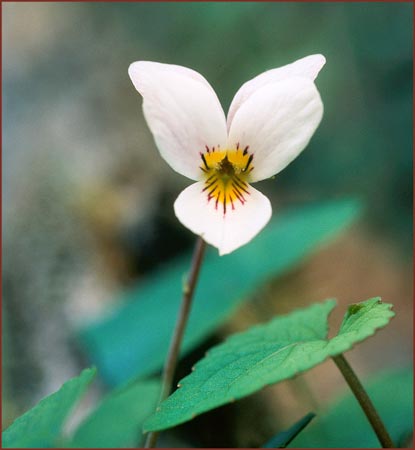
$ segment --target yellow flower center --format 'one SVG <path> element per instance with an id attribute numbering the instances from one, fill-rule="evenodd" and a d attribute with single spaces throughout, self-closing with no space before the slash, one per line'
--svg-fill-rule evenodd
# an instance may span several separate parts
<path id="1" fill-rule="evenodd" d="M 248 146 L 243 149 L 238 146 L 234 150 L 225 150 L 206 147 L 206 151 L 200 154 L 202 161 L 201 169 L 205 177 L 205 186 L 202 191 L 206 193 L 208 202 L 212 200 L 215 202 L 215 207 L 217 210 L 219 203 L 223 208 L 223 212 L 225 215 L 228 207 L 235 209 L 235 204 L 239 203 L 243 205 L 246 201 L 247 195 L 250 195 L 248 182 L 250 173 L 253 169 L 253 154 L 250 154 Z"/>

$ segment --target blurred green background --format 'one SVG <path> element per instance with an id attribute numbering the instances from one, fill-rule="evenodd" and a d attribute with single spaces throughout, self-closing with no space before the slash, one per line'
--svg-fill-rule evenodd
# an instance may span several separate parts
<path id="1" fill-rule="evenodd" d="M 260 183 L 257 187 L 271 198 L 275 215 L 287 206 L 354 195 L 366 201 L 366 215 L 343 239 L 272 287 L 288 311 L 298 302 L 336 296 L 346 304 L 380 294 L 400 311 L 392 341 L 382 355 L 371 346 L 374 362 L 368 363 L 364 353 L 355 362 L 367 373 L 387 363 L 398 364 L 411 358 L 412 240 L 412 3 L 340 3 L 252 2 L 172 3 L 3 3 L 3 315 L 3 425 L 7 427 L 11 420 L 90 363 L 73 340 L 74 329 L 98 315 L 123 290 L 172 257 L 192 247 L 193 237 L 174 217 L 172 202 L 189 181 L 173 172 L 159 156 L 142 115 L 140 98 L 126 74 L 131 61 L 150 60 L 187 66 L 201 72 L 214 87 L 226 111 L 239 85 L 267 69 L 284 65 L 309 54 L 322 53 L 328 60 L 316 82 L 325 106 L 323 121 L 304 153 L 275 179 Z M 273 315 L 273 305 L 260 312 L 244 310 L 228 329 L 244 329 L 247 323 Z M 100 396 L 98 387 L 91 400 Z"/>

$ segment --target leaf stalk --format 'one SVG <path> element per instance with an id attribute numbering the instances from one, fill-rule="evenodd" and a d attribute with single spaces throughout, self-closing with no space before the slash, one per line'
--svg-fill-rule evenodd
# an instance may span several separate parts
<path id="1" fill-rule="evenodd" d="M 332 357 L 334 362 L 342 374 L 356 398 L 378 438 L 383 448 L 396 448 L 385 426 L 367 393 L 357 376 L 343 355 L 343 353 Z"/>

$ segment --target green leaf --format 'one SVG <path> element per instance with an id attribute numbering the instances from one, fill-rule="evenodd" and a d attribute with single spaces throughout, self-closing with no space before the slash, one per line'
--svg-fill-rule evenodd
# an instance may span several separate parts
<path id="1" fill-rule="evenodd" d="M 143 421 L 155 410 L 159 394 L 160 386 L 159 381 L 152 380 L 150 381 L 134 382 L 127 385 L 114 391 L 105 398 L 100 404 L 84 421 L 77 429 L 72 440 L 69 444 L 70 447 L 85 448 L 137 448 L 141 438 L 142 434 L 141 430 Z"/>
<path id="2" fill-rule="evenodd" d="M 2 433 L 2 443 L 4 448 L 42 448 L 53 447 L 55 441 L 58 437 L 62 429 L 64 423 L 67 417 L 77 402 L 79 401 L 87 387 L 93 379 L 96 373 L 96 368 L 82 370 L 81 374 L 65 383 L 58 391 L 42 399 L 37 405 L 15 420 L 11 426 Z"/>
<path id="3" fill-rule="evenodd" d="M 159 430 L 171 427 L 189 420 L 199 414 L 248 395 L 268 385 L 282 381 L 311 368 L 328 358 L 348 350 L 356 343 L 374 334 L 375 330 L 386 325 L 394 314 L 390 309 L 392 305 L 382 303 L 379 298 L 374 298 L 350 307 L 341 326 L 338 335 L 331 339 L 327 340 L 328 324 L 328 316 L 335 305 L 335 300 L 330 300 L 297 310 L 288 315 L 277 317 L 268 323 L 255 326 L 244 332 L 233 335 L 222 344 L 211 349 L 205 357 L 195 365 L 194 371 L 180 382 L 181 387 L 172 394 L 144 424 L 145 431 Z"/>
<path id="4" fill-rule="evenodd" d="M 357 218 L 360 211 L 360 204 L 352 199 L 308 206 L 276 215 L 275 219 L 250 243 L 230 255 L 219 257 L 216 250 L 209 249 L 204 262 L 182 348 L 182 354 L 189 352 L 226 320 L 236 309 L 259 285 L 272 276 L 280 275 L 292 268 L 323 243 L 331 239 Z M 183 278 L 189 269 L 190 255 L 168 264 L 160 271 L 125 294 L 121 301 L 121 306 L 109 312 L 107 317 L 79 332 L 79 339 L 103 378 L 110 384 L 119 384 L 133 377 L 151 374 L 161 368 L 165 357 L 180 304 Z"/>
<path id="5" fill-rule="evenodd" d="M 279 433 L 267 442 L 262 448 L 286 448 L 302 431 L 311 421 L 316 415 L 313 413 L 308 413 L 293 425 L 287 430 Z"/>
<path id="6" fill-rule="evenodd" d="M 288 447 L 303 448 L 381 448 L 379 442 L 361 408 L 352 393 L 348 390 L 346 394 L 336 401 L 325 411 L 319 413 L 318 418 Z M 413 377 L 412 370 L 387 371 L 367 381 L 363 384 L 382 419 L 395 445 L 402 445 L 401 439 L 410 436 L 413 426 Z M 345 426 L 345 418 L 347 418 L 347 426 Z"/>

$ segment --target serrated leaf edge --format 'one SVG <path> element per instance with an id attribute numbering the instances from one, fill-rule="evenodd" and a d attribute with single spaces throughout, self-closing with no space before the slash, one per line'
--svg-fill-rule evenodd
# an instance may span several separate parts
<path id="1" fill-rule="evenodd" d="M 350 350 L 357 344 L 374 335 L 377 330 L 386 326 L 395 314 L 391 309 L 394 305 L 387 303 L 383 303 L 380 297 L 374 297 L 357 304 L 368 302 L 376 299 L 377 301 L 373 306 L 380 303 L 388 308 L 389 315 L 369 331 L 352 343 L 348 345 L 344 345 L 342 349 L 333 351 L 328 349 L 329 354 L 323 357 L 311 367 L 307 367 L 303 369 L 289 371 L 287 375 L 280 379 L 269 383 L 265 383 L 261 389 L 256 389 L 249 393 L 240 396 L 236 396 L 230 400 L 216 407 L 230 403 L 241 398 L 243 398 L 274 384 L 290 379 L 324 362 L 329 358 Z M 171 428 L 194 418 L 210 410 L 203 411 L 193 414 L 188 418 L 175 424 L 170 427 L 156 428 L 146 428 L 146 424 L 160 409 L 158 408 L 156 412 L 149 417 L 143 424 L 143 433 Z M 223 342 L 210 351 L 206 352 L 205 356 L 192 367 L 192 372 L 196 371 L 198 367 L 203 361 L 215 348 L 219 348 L 226 344 L 238 335 L 247 333 L 247 330 L 234 334 L 225 339 Z M 324 301 L 310 306 L 323 306 L 331 301 L 332 306 L 328 312 L 327 317 L 328 319 L 337 303 L 335 299 L 328 299 Z M 278 317 L 268 322 L 269 323 L 277 319 L 281 320 L 286 317 L 299 313 L 304 310 L 297 308 L 292 312 Z M 342 338 L 342 334 L 337 334 L 327 342 L 327 346 L 333 346 L 332 342 L 338 338 Z M 190 374 L 179 381 L 178 389 L 184 386 L 187 378 L 192 375 Z M 262 327 L 266 324 L 257 324 L 250 328 L 249 331 Z M 340 333 L 346 321 L 346 316 L 339 328 L 338 333 Z M 294 347 L 302 342 L 297 342 L 292 344 Z M 327 334 L 328 329 L 326 329 L 326 340 Z"/>

